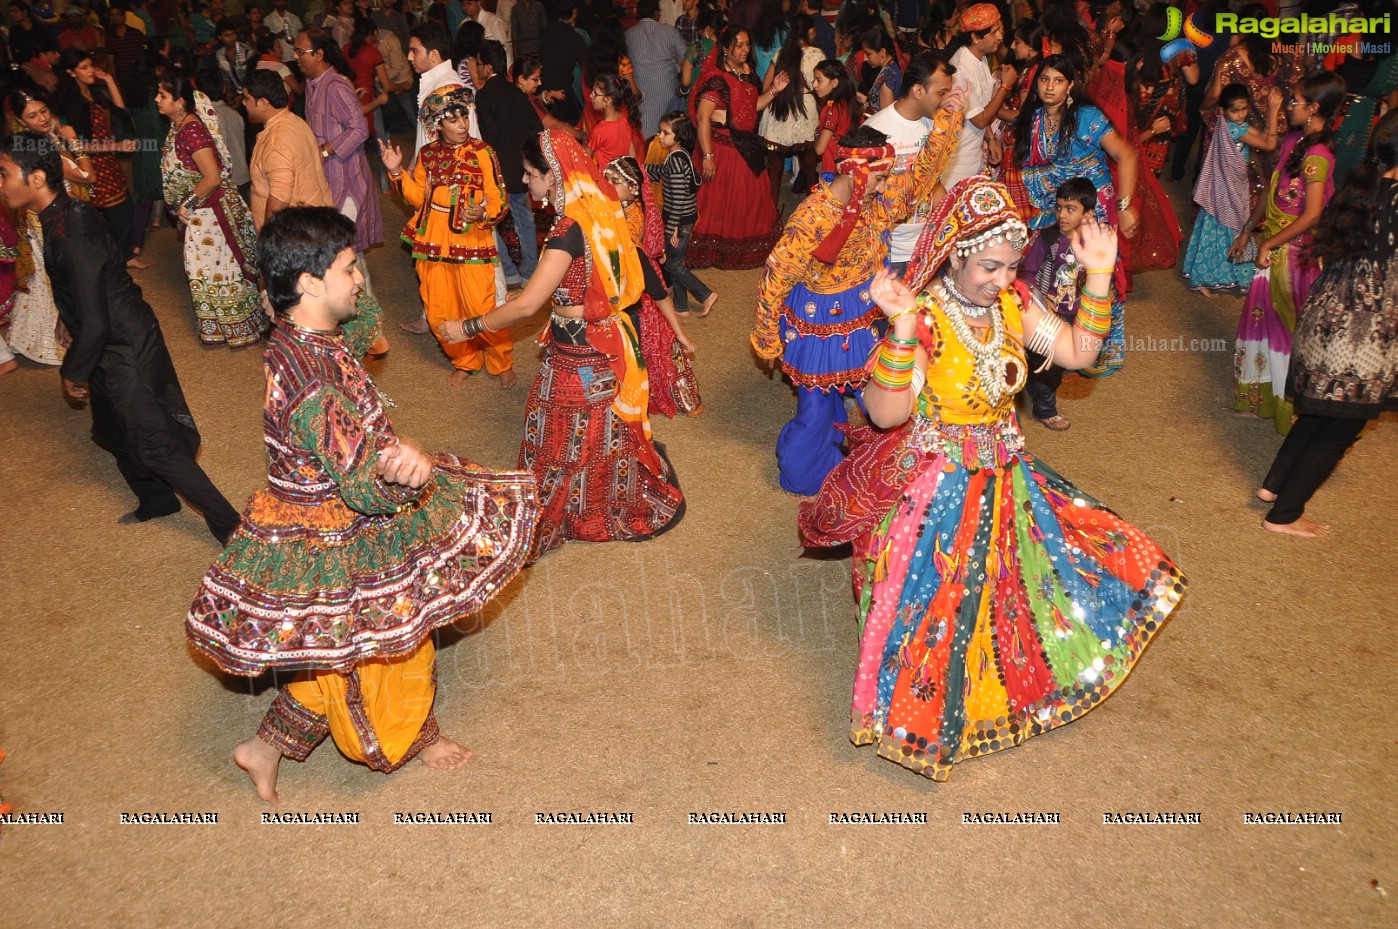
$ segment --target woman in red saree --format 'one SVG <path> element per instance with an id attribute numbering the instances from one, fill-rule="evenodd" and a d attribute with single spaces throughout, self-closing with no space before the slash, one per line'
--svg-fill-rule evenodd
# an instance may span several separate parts
<path id="1" fill-rule="evenodd" d="M 770 92 L 764 94 L 750 63 L 751 43 L 746 30 L 730 26 L 706 60 L 690 97 L 691 113 L 698 130 L 703 183 L 698 190 L 698 218 L 688 250 L 687 264 L 693 268 L 716 267 L 735 271 L 762 267 L 779 234 L 778 215 L 766 169 L 766 147 L 756 132 L 759 114 L 788 83 L 787 74 L 776 75 Z"/>

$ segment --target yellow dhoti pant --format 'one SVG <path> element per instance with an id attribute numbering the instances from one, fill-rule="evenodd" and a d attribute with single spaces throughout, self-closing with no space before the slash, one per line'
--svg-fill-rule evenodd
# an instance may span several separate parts
<path id="1" fill-rule="evenodd" d="M 507 330 L 483 334 L 473 339 L 456 343 L 447 343 L 440 338 L 439 327 L 443 321 L 471 318 L 483 315 L 496 306 L 496 273 L 494 264 L 419 260 L 417 266 L 420 283 L 420 293 L 429 325 L 455 368 L 466 371 L 479 371 L 483 365 L 490 374 L 498 375 L 512 368 L 512 338 Z"/>
<path id="2" fill-rule="evenodd" d="M 438 739 L 439 732 L 432 708 L 435 695 L 435 647 L 429 638 L 408 656 L 390 659 L 374 659 L 358 665 L 349 672 L 317 671 L 304 672 L 280 691 L 259 728 L 258 736 L 288 757 L 301 761 L 329 734 L 341 752 L 352 760 L 386 773 L 395 770 Z"/>

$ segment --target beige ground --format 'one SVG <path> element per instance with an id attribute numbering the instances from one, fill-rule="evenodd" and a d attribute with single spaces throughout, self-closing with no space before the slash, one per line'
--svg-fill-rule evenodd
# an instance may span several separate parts
<path id="1" fill-rule="evenodd" d="M 443 774 L 416 765 L 388 778 L 348 763 L 327 743 L 307 763 L 283 765 L 286 810 L 360 811 L 360 826 L 271 826 L 228 751 L 254 728 L 271 697 L 267 684 L 220 678 L 190 657 L 180 627 L 193 590 L 216 548 L 191 513 L 132 528 L 114 524 L 134 504 L 109 458 L 87 441 L 87 415 L 64 405 L 55 373 L 29 365 L 0 383 L 4 505 L 0 518 L 0 789 L 19 811 L 63 811 L 63 826 L 8 826 L 0 837 L 0 927 L 455 925 L 707 926 L 874 925 L 1153 927 L 1374 927 L 1394 924 L 1398 895 L 1394 712 L 1391 471 L 1398 429 L 1384 421 L 1361 441 L 1311 508 L 1336 528 L 1330 540 L 1307 542 L 1264 534 L 1249 499 L 1280 441 L 1265 423 L 1224 413 L 1239 300 L 1204 301 L 1166 271 L 1141 278 L 1128 312 L 1131 337 L 1224 339 L 1215 351 L 1135 351 L 1119 377 L 1065 388 L 1069 433 L 1027 427 L 1032 450 L 1162 542 L 1191 577 L 1190 594 L 1121 694 L 1082 721 L 1014 750 L 961 766 L 947 785 L 934 785 L 848 744 L 846 726 L 855 646 L 846 561 L 802 556 L 791 499 L 776 487 L 773 439 L 794 406 L 789 390 L 758 372 L 745 345 L 756 272 L 704 274 L 724 296 L 713 319 L 692 322 L 706 414 L 655 426 L 682 475 L 691 511 L 677 531 L 644 546 L 570 544 L 518 578 L 482 621 L 443 641 L 437 711 L 444 728 L 478 752 L 466 770 Z M 171 231 L 150 242 L 159 267 L 140 279 L 159 314 L 204 440 L 203 465 L 235 503 L 262 485 L 260 353 L 199 347 Z M 513 466 L 527 385 L 538 367 L 531 326 L 516 331 L 521 387 L 507 394 L 485 379 L 448 391 L 446 364 L 430 339 L 394 333 L 393 354 L 374 370 L 402 434 L 493 466 Z M 370 259 L 392 323 L 414 314 L 416 282 L 405 256 L 390 246 Z M 829 813 L 846 810 L 927 811 L 925 827 L 829 826 Z M 557 810 L 632 811 L 634 826 L 535 826 L 533 813 Z M 218 811 L 220 823 L 202 827 L 118 825 L 121 811 Z M 491 826 L 392 826 L 394 811 L 491 811 Z M 963 826 L 963 811 L 1059 811 L 1060 826 Z M 783 811 L 786 826 L 687 826 L 690 811 Z M 1243 826 L 1244 811 L 1338 811 L 1341 826 Z M 1103 826 L 1103 812 L 1199 811 L 1200 826 Z"/>

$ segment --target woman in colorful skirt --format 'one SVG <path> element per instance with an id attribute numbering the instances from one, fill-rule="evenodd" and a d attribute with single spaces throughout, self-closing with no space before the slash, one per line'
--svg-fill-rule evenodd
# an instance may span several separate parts
<path id="1" fill-rule="evenodd" d="M 1289 125 L 1295 130 L 1283 140 L 1268 189 L 1230 251 L 1231 260 L 1240 261 L 1252 237 L 1250 231 L 1260 227 L 1256 274 L 1248 291 L 1238 327 L 1234 361 L 1235 382 L 1232 409 L 1271 420 L 1278 434 L 1287 435 L 1294 411 L 1284 395 L 1297 312 L 1320 273 L 1319 265 L 1309 254 L 1312 231 L 1332 193 L 1334 157 L 1329 126 L 1345 95 L 1344 81 L 1330 72 L 1317 72 L 1298 83 L 1288 109 Z"/>
<path id="2" fill-rule="evenodd" d="M 239 347 L 259 341 L 269 325 L 260 303 L 256 261 L 254 252 L 255 234 L 251 214 L 230 180 L 230 160 L 211 101 L 181 75 L 160 78 L 155 97 L 157 109 L 171 122 L 162 157 L 164 200 L 184 225 L 184 261 L 201 342 Z"/>
<path id="3" fill-rule="evenodd" d="M 646 367 L 650 388 L 649 412 L 672 418 L 679 412 L 697 416 L 703 408 L 691 362 L 670 320 L 675 313 L 672 300 L 656 301 L 647 294 L 642 297 L 634 324 L 639 332 L 642 359 Z M 653 188 L 646 180 L 636 159 L 624 155 L 607 165 L 604 175 L 617 191 L 631 237 L 658 277 L 665 283 L 663 271 L 665 255 L 664 222 L 660 208 L 655 202 Z"/>
<path id="4" fill-rule="evenodd" d="M 1025 452 L 1013 400 L 1027 380 L 1026 347 L 1076 370 L 1094 362 L 1110 325 L 1112 280 L 1117 255 L 1116 230 L 1089 218 L 1072 244 L 1087 273 L 1074 325 L 1064 324 L 1014 272 L 1029 236 L 1004 187 L 977 176 L 958 184 L 940 204 L 924 230 L 903 284 L 885 273 L 876 278 L 871 293 L 890 321 L 888 334 L 873 357 L 864 399 L 873 425 L 852 435 L 852 454 L 827 480 L 818 499 L 801 507 L 801 529 L 809 544 L 830 546 L 853 542 L 861 644 L 855 680 L 851 738 L 856 745 L 877 744 L 879 755 L 935 780 L 946 780 L 956 762 L 1010 747 L 1077 718 L 1115 692 L 1180 599 L 1186 582 L 1172 561 L 1137 529 Z"/>
<path id="5" fill-rule="evenodd" d="M 773 97 L 788 86 L 788 74 L 775 75 L 770 90 L 764 94 L 750 62 L 751 46 L 747 30 L 734 26 L 729 28 L 709 55 L 690 95 L 690 113 L 698 130 L 700 167 L 703 183 L 698 190 L 698 218 L 689 247 L 687 261 L 694 268 L 715 267 L 728 270 L 743 270 L 761 267 L 779 235 L 777 207 L 766 171 L 767 149 L 757 130 L 760 112 L 766 109 Z"/>
<path id="6" fill-rule="evenodd" d="M 532 557 L 539 557 L 571 539 L 590 541 L 640 541 L 668 531 L 684 514 L 684 498 L 663 448 L 652 441 L 649 418 L 649 386 L 634 315 L 644 295 L 668 303 L 668 292 L 632 240 L 616 193 L 585 149 L 563 130 L 550 130 L 526 142 L 523 151 L 525 174 L 532 198 L 553 205 L 558 218 L 549 233 L 535 273 L 516 297 L 482 316 L 443 322 L 439 332 L 449 342 L 511 327 L 552 301 L 551 323 L 542 338 L 546 353 L 526 405 L 525 433 L 518 464 L 537 476 L 542 511 Z M 670 321 L 681 346 L 692 354 L 693 347 L 672 315 Z"/>

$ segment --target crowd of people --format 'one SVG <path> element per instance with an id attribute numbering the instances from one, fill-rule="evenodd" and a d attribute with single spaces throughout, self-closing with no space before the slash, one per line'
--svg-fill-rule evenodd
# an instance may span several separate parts
<path id="1" fill-rule="evenodd" d="M 1255 497 L 1270 505 L 1263 527 L 1298 536 L 1325 534 L 1303 510 L 1369 420 L 1398 405 L 1398 114 L 1398 62 L 1341 32 L 1323 57 L 1213 28 L 1222 0 L 1186 4 L 1202 41 L 1167 43 L 1167 5 L 1027 0 L 1013 4 L 845 0 L 831 20 L 814 0 L 454 1 L 404 10 L 400 0 L 341 0 L 320 11 L 207 3 L 73 4 L 49 19 L 16 0 L 7 37 L 9 146 L 0 158 L 0 287 L 12 350 L 60 370 L 64 392 L 91 407 L 94 431 L 139 500 L 124 522 L 155 520 L 193 503 L 223 547 L 185 623 L 189 640 L 229 674 L 297 671 L 235 758 L 265 800 L 276 801 L 280 758 L 303 759 L 328 733 L 348 757 L 387 772 L 414 758 L 453 768 L 470 754 L 436 730 L 431 631 L 481 608 L 519 569 L 571 540 L 643 542 L 676 526 L 687 508 L 675 467 L 649 418 L 703 412 L 686 324 L 713 312 L 720 296 L 694 271 L 763 269 L 751 298 L 728 292 L 725 307 L 756 306 L 750 348 L 795 387 L 796 413 L 775 440 L 780 486 L 801 500 L 799 525 L 808 546 L 852 545 L 860 635 L 851 740 L 940 781 L 958 761 L 1012 746 L 1084 714 L 1119 686 L 1185 593 L 1183 573 L 1152 540 L 1026 451 L 1014 401 L 1027 392 L 1030 418 L 1055 432 L 1071 428 L 1056 395 L 1067 372 L 1108 377 L 1127 364 L 1127 309 L 1137 275 L 1175 267 L 1203 297 L 1242 296 L 1230 408 L 1269 420 L 1286 439 Z M 424 453 L 396 433 L 361 359 L 389 350 L 364 253 L 397 237 L 416 266 L 421 298 L 399 325 L 438 341 L 456 387 L 482 371 L 514 387 L 512 326 L 549 308 L 542 366 L 529 392 L 516 470 L 492 472 L 452 455 Z M 199 439 L 160 329 L 133 278 L 149 272 L 144 236 L 164 220 L 178 229 L 198 339 L 235 348 L 266 342 L 268 483 L 238 516 L 196 463 Z M 1179 183 L 1197 207 L 1186 247 L 1180 214 L 1162 182 Z M 386 230 L 382 197 L 401 201 L 404 226 Z M 1374 2 L 1344 3 L 1353 19 L 1377 14 Z M 0 375 L 19 365 L 0 341 Z"/>

